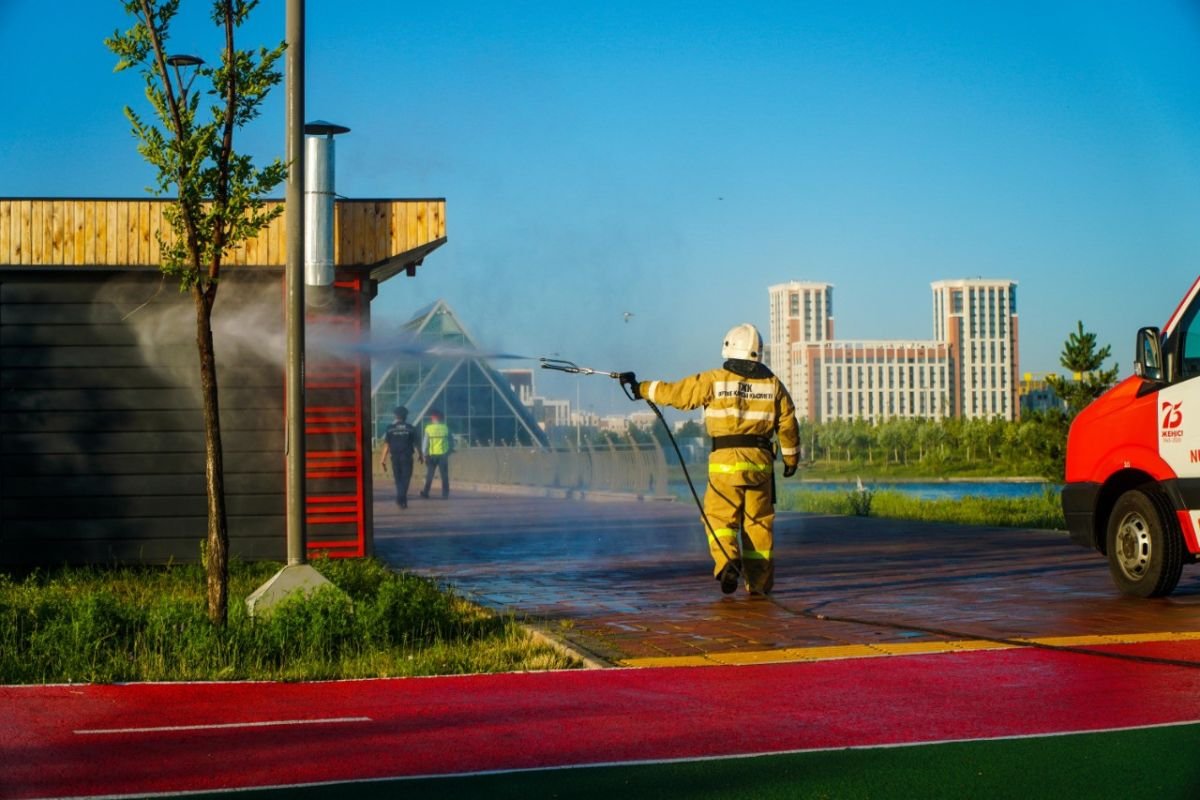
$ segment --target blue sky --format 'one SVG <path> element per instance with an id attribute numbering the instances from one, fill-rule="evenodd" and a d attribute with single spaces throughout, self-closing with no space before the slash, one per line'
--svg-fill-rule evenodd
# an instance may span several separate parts
<path id="1" fill-rule="evenodd" d="M 1081 319 L 1127 372 L 1137 326 L 1164 323 L 1200 265 L 1200 4 L 1178 0 L 1131 2 L 695 2 L 415 3 L 308 0 L 308 114 L 352 127 L 338 142 L 338 192 L 349 197 L 446 197 L 449 241 L 417 273 L 385 282 L 375 306 L 376 322 L 399 321 L 434 298 L 446 298 L 484 347 L 536 356 L 554 353 L 603 369 L 633 369 L 646 378 L 674 379 L 717 364 L 723 331 L 742 320 L 767 327 L 767 286 L 792 279 L 834 283 L 836 336 L 845 339 L 931 339 L 930 282 L 953 277 L 1009 278 L 1018 281 L 1021 371 L 1056 371 L 1063 341 Z M 0 0 L 0 59 L 9 77 L 2 94 L 8 119 L 0 138 L 0 196 L 142 196 L 153 175 L 137 154 L 121 107 L 141 101 L 141 81 L 132 73 L 115 74 L 103 37 L 129 25 L 118 1 L 76 0 L 49 14 L 35 0 Z M 202 0 L 184 0 L 185 13 L 173 33 L 174 50 L 217 59 L 218 39 Z M 265 159 L 283 154 L 282 86 L 259 121 L 243 133 L 242 147 Z M 256 11 L 240 44 L 272 43 L 284 37 L 284 0 L 267 0 Z M 584 382 L 584 406 L 625 411 L 612 381 Z M 574 395 L 574 384 L 540 373 L 546 393 Z"/>

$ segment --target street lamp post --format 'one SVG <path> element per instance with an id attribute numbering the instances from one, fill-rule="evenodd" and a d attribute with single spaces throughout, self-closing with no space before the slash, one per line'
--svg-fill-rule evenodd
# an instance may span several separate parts
<path id="1" fill-rule="evenodd" d="M 286 15 L 286 152 L 289 166 L 285 202 L 286 256 L 285 264 L 287 365 L 285 394 L 286 410 L 286 517 L 287 565 L 247 598 L 246 603 L 250 617 L 267 610 L 296 592 L 308 593 L 329 582 L 307 563 L 306 524 L 306 488 L 304 368 L 304 246 L 305 238 L 304 209 L 304 141 L 303 130 L 304 108 L 304 0 L 287 0 Z"/>
<path id="2" fill-rule="evenodd" d="M 287 505 L 286 511 L 287 559 L 288 566 L 306 563 L 305 409 L 304 386 L 304 286 L 303 275 L 304 241 L 304 155 L 303 128 L 305 91 L 304 72 L 305 33 L 303 0 L 288 0 L 286 10 L 286 132 L 286 153 L 289 165 L 285 196 L 286 261 L 285 265 L 286 303 L 286 336 L 287 384 L 285 388 L 287 411 Z"/>

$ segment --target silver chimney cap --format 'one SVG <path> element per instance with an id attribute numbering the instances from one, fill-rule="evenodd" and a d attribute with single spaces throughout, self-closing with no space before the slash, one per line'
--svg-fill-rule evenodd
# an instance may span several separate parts
<path id="1" fill-rule="evenodd" d="M 304 133 L 307 135 L 335 135 L 350 132 L 350 128 L 323 120 L 315 120 L 304 125 Z"/>

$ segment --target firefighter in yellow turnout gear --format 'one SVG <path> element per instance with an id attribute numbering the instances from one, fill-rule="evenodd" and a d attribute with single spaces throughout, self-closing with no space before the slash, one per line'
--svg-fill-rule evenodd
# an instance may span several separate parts
<path id="1" fill-rule="evenodd" d="M 714 561 L 714 574 L 726 595 L 737 590 L 739 569 L 752 595 L 768 594 L 774 583 L 773 536 L 774 505 L 773 436 L 777 436 L 786 478 L 795 473 L 799 457 L 799 440 L 794 403 L 782 382 L 762 362 L 762 339 L 754 325 L 742 324 L 727 332 L 722 348 L 723 366 L 676 382 L 638 381 L 633 373 L 621 373 L 620 379 L 634 397 L 686 410 L 703 406 L 705 425 L 713 443 L 704 508 L 710 551 Z M 744 534 L 739 545 L 738 529 Z"/>

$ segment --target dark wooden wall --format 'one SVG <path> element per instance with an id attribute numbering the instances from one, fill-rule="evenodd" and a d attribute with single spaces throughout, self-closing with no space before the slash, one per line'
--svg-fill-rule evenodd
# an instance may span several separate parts
<path id="1" fill-rule="evenodd" d="M 28 564 L 196 561 L 206 529 L 203 434 L 191 298 L 156 271 L 0 271 L 0 564 Z M 236 558 L 284 558 L 283 293 L 279 271 L 263 270 L 253 273 L 228 273 L 222 282 L 215 314 L 231 552 Z"/>

